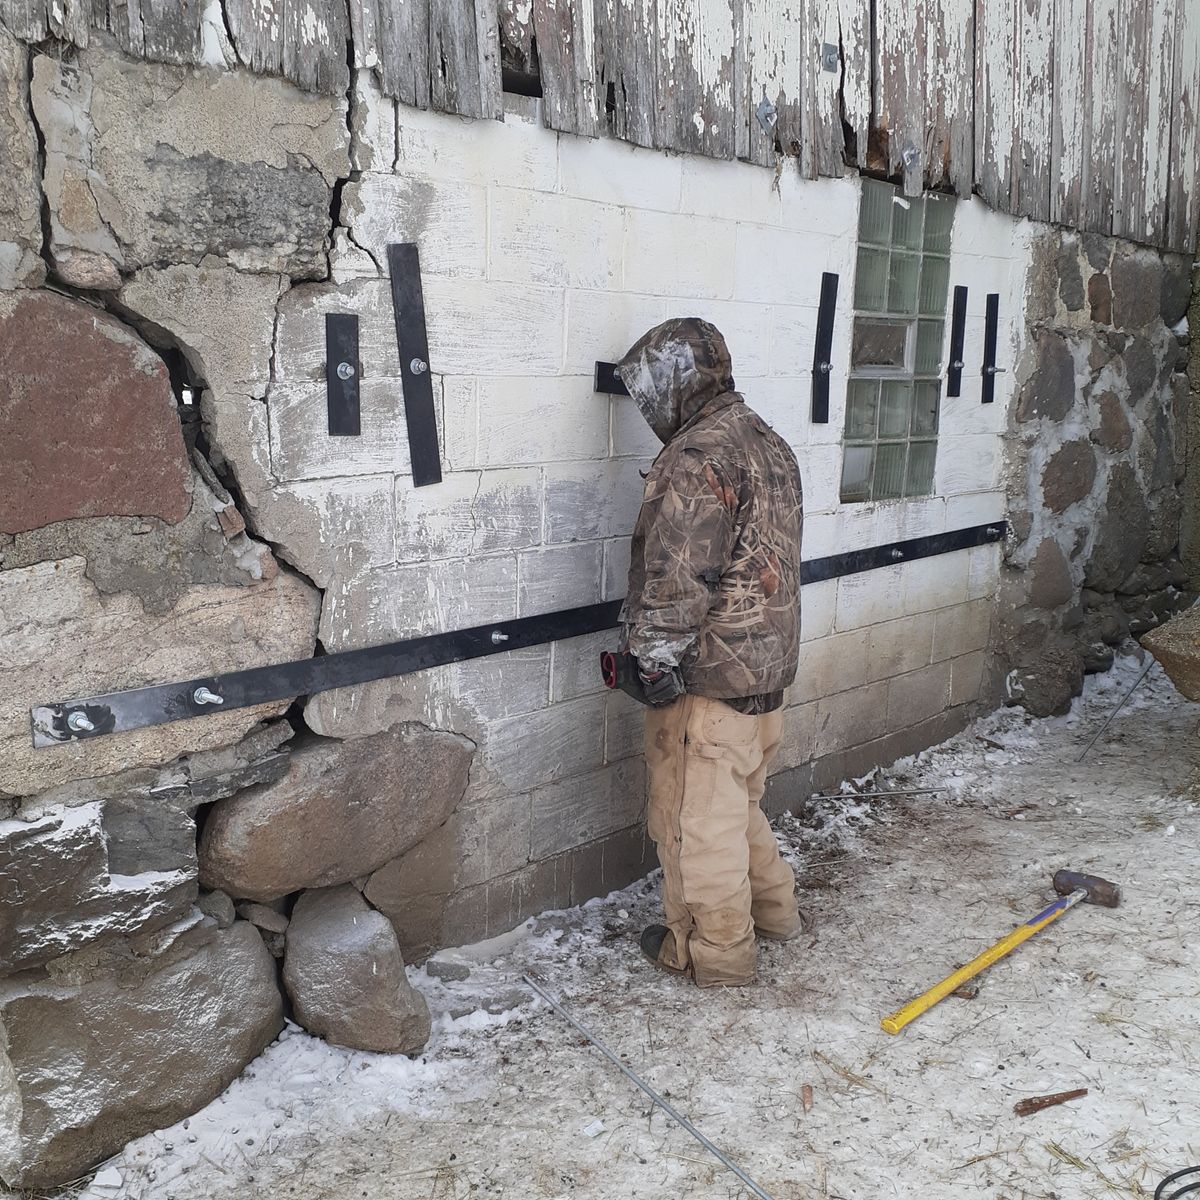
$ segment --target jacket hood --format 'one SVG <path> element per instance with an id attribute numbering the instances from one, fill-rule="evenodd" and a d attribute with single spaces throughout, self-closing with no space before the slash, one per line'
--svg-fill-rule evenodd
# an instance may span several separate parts
<path id="1" fill-rule="evenodd" d="M 724 338 L 718 329 L 708 321 L 693 317 L 672 319 L 653 328 L 630 349 L 618 365 L 617 373 L 655 434 L 665 443 L 699 414 L 707 404 L 721 395 L 734 391 L 730 355 Z"/>

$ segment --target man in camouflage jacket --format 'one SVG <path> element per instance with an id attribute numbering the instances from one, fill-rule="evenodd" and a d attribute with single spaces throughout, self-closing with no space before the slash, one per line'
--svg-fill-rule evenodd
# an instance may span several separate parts
<path id="1" fill-rule="evenodd" d="M 788 941 L 801 931 L 792 878 L 759 805 L 770 766 L 781 743 L 783 693 L 798 669 L 802 484 L 793 451 L 746 404 L 734 389 L 729 352 L 721 333 L 707 321 L 688 318 L 668 321 L 643 336 L 618 365 L 619 376 L 664 446 L 646 478 L 643 502 L 632 541 L 628 594 L 622 613 L 623 645 L 635 656 L 647 701 L 646 756 L 649 773 L 648 826 L 662 864 L 665 922 L 642 933 L 642 950 L 660 967 L 691 975 L 701 987 L 752 984 L 756 974 L 755 936 Z"/>

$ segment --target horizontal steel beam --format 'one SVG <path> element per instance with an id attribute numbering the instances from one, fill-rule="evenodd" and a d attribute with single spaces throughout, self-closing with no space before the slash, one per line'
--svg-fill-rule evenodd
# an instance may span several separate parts
<path id="1" fill-rule="evenodd" d="M 617 600 L 301 660 L 38 706 L 31 710 L 33 745 L 45 747 L 326 691 L 615 628 L 622 601 Z M 802 565 L 802 584 L 812 583 L 1000 541 L 1008 528 L 1004 521 L 811 560 Z"/>

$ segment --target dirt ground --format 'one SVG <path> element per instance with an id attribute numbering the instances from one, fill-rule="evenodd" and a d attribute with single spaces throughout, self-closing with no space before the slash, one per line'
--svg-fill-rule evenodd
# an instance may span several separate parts
<path id="1" fill-rule="evenodd" d="M 529 971 L 750 1174 L 773 1200 L 872 1198 L 1046 1200 L 1149 1195 L 1167 1173 L 1200 1162 L 1200 890 L 1199 706 L 1182 701 L 1156 667 L 1082 764 L 1078 755 L 1142 670 L 1129 658 L 1109 675 L 1093 679 L 1070 717 L 1039 722 L 1002 710 L 951 741 L 859 786 L 944 788 L 937 796 L 823 802 L 781 829 L 816 927 L 801 945 L 762 947 L 757 988 L 703 992 L 654 970 L 637 955 L 635 934 L 656 916 L 656 879 L 572 912 L 549 914 L 492 944 L 444 954 L 415 976 L 439 1017 L 425 1059 L 414 1061 L 336 1051 L 292 1029 L 219 1100 L 186 1123 L 136 1141 L 82 1193 L 90 1200 L 187 1200 L 247 1196 L 302 1200 L 465 1200 L 469 1197 L 733 1200 L 749 1192 L 519 982 Z M 1049 902 L 1051 874 L 1066 865 L 1120 882 L 1125 900 L 1117 911 L 1083 905 L 988 973 L 977 999 L 950 998 L 895 1038 L 880 1031 L 880 1018 Z M 1012 1112 L 1017 1099 L 1085 1086 L 1086 1097 L 1023 1119 Z"/>

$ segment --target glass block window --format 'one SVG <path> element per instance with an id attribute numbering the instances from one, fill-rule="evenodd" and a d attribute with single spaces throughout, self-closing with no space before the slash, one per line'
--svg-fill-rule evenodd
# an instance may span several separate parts
<path id="1" fill-rule="evenodd" d="M 955 202 L 942 197 L 905 198 L 890 184 L 864 178 L 860 216 L 850 374 L 847 397 L 841 500 L 851 502 L 922 496 L 932 493 L 940 405 L 942 361 L 950 268 L 949 253 Z"/>

